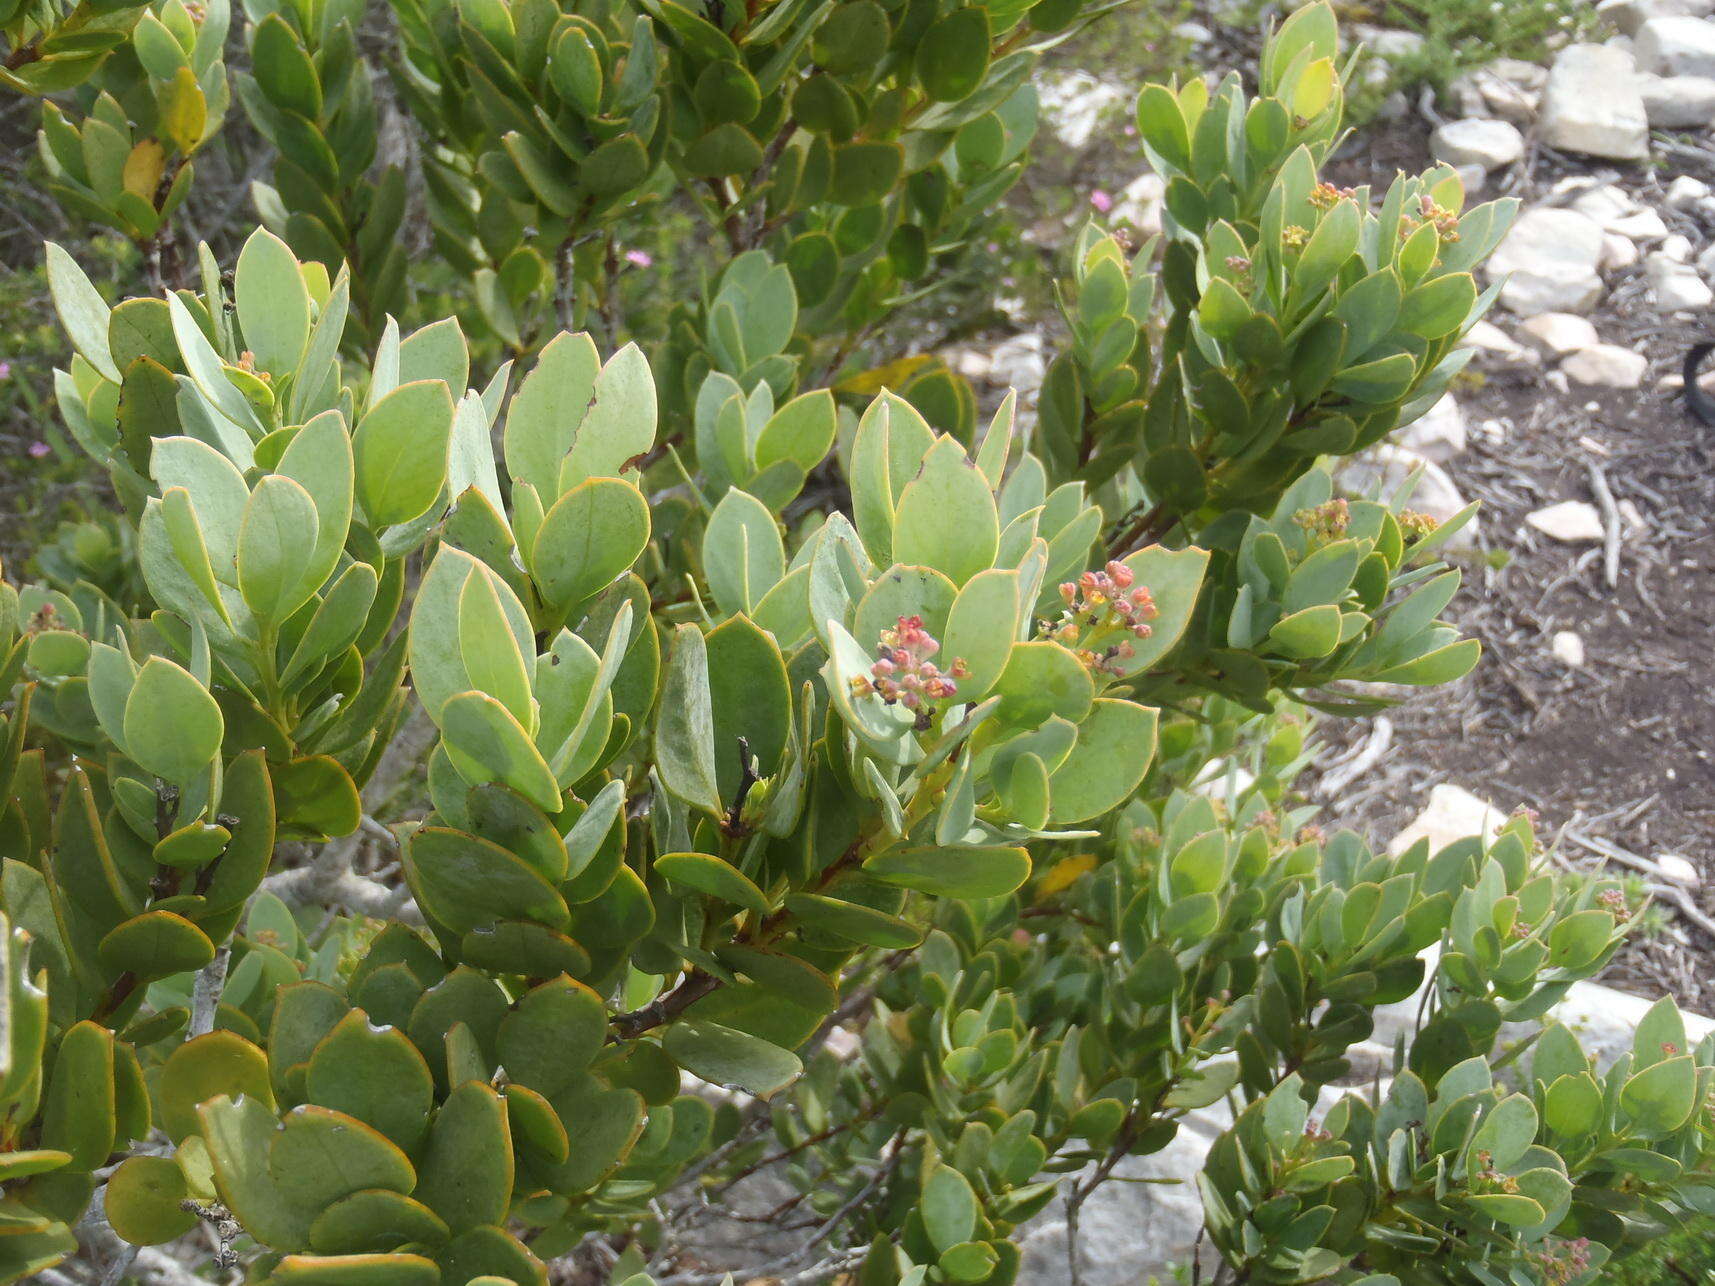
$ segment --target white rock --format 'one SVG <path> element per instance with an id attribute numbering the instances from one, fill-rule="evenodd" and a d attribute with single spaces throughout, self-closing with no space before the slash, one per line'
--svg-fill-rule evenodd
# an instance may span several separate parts
<path id="1" fill-rule="evenodd" d="M 1690 175 L 1682 175 L 1673 178 L 1666 191 L 1665 198 L 1669 207 L 1678 210 L 1686 210 L 1694 208 L 1711 195 L 1710 185 Z"/>
<path id="2" fill-rule="evenodd" d="M 1209 29 L 1201 24 L 1193 21 L 1189 21 L 1179 24 L 1174 30 L 1176 35 L 1192 44 L 1205 44 L 1213 38 Z"/>
<path id="3" fill-rule="evenodd" d="M 1603 236 L 1603 250 L 1598 264 L 1603 272 L 1622 271 L 1632 267 L 1639 261 L 1640 253 L 1636 244 L 1629 238 L 1617 233 L 1605 232 Z"/>
<path id="4" fill-rule="evenodd" d="M 1598 223 L 1577 211 L 1540 206 L 1530 209 L 1519 218 L 1488 261 L 1487 272 L 1492 279 L 1506 278 L 1499 301 L 1513 312 L 1528 316 L 1550 311 L 1587 312 L 1601 299 L 1603 285 L 1597 268 L 1602 252 L 1603 231 Z"/>
<path id="5" fill-rule="evenodd" d="M 1453 167 L 1459 177 L 1464 194 L 1469 199 L 1482 192 L 1488 183 L 1489 173 L 1482 164 L 1461 164 Z"/>
<path id="6" fill-rule="evenodd" d="M 1618 345 L 1598 344 L 1580 350 L 1568 356 L 1560 368 L 1570 379 L 1578 384 L 1619 389 L 1635 389 L 1640 385 L 1647 368 L 1647 360 L 1643 355 Z"/>
<path id="7" fill-rule="evenodd" d="M 1140 233 L 1147 237 L 1160 233 L 1162 229 L 1162 213 L 1166 181 L 1153 172 L 1146 172 L 1123 189 L 1111 210 L 1110 217 L 1114 223 L 1128 222 Z"/>
<path id="8" fill-rule="evenodd" d="M 1547 70 L 1535 64 L 1513 59 L 1501 59 L 1492 64 L 1461 75 L 1451 86 L 1450 90 L 1462 113 L 1469 116 L 1489 116 L 1523 128 L 1534 120 Z"/>
<path id="9" fill-rule="evenodd" d="M 1444 123 L 1434 131 L 1430 141 L 1431 154 L 1438 160 L 1454 166 L 1479 165 L 1486 171 L 1500 169 L 1521 159 L 1524 152 L 1524 138 L 1515 126 L 1505 121 L 1484 119 L 1464 119 Z"/>
<path id="10" fill-rule="evenodd" d="M 1545 356 L 1557 358 L 1600 343 L 1600 337 L 1594 325 L 1586 318 L 1567 313 L 1549 312 L 1528 318 L 1519 327 L 1525 343 L 1532 345 Z"/>
<path id="11" fill-rule="evenodd" d="M 1599 45 L 1579 44 L 1563 48 L 1550 71 L 1539 106 L 1539 124 L 1544 142 L 1558 149 L 1612 159 L 1637 160 L 1648 156 L 1648 121 L 1631 57 L 1623 51 Z"/>
<path id="12" fill-rule="evenodd" d="M 1464 415 L 1453 394 L 1445 393 L 1424 415 L 1401 431 L 1396 440 L 1399 445 L 1429 460 L 1444 464 L 1463 452 L 1467 445 L 1467 433 Z"/>
<path id="13" fill-rule="evenodd" d="M 1342 489 L 1356 496 L 1378 495 L 1385 498 L 1396 496 L 1415 473 L 1419 474 L 1416 483 L 1403 504 L 1440 522 L 1445 522 L 1463 509 L 1466 502 L 1445 469 L 1407 449 L 1391 444 L 1382 444 L 1348 460 L 1339 470 L 1337 480 Z M 1447 542 L 1450 550 L 1474 548 L 1479 530 L 1478 520 L 1474 517 Z"/>
<path id="14" fill-rule="evenodd" d="M 1643 208 L 1623 217 L 1609 221 L 1603 228 L 1606 232 L 1627 237 L 1634 241 L 1651 241 L 1663 239 L 1668 236 L 1667 226 L 1658 212 L 1652 209 Z"/>
<path id="15" fill-rule="evenodd" d="M 1637 31 L 1635 53 L 1639 70 L 1665 76 L 1692 76 L 1715 77 L 1715 25 L 1692 16 L 1663 16 L 1647 19 Z"/>
<path id="16" fill-rule="evenodd" d="M 1715 7 L 1715 0 L 1601 0 L 1596 9 L 1597 15 L 1628 35 L 1634 34 L 1645 21 L 1655 17 L 1679 15 L 1707 16 Z"/>
<path id="17" fill-rule="evenodd" d="M 1047 361 L 1043 336 L 1035 331 L 1014 336 L 1002 342 L 992 350 L 990 378 L 995 383 L 1017 390 L 1021 403 L 1034 404 L 1046 373 Z"/>
<path id="18" fill-rule="evenodd" d="M 1463 346 L 1477 350 L 1479 355 L 1486 354 L 1508 363 L 1530 364 L 1538 360 L 1538 355 L 1531 349 L 1521 344 L 1495 325 L 1485 319 L 1479 319 L 1460 340 Z"/>
<path id="19" fill-rule="evenodd" d="M 1697 257 L 1696 265 L 1700 273 L 1706 276 L 1715 276 L 1715 244 L 1712 244 Z"/>
<path id="20" fill-rule="evenodd" d="M 1080 70 L 1046 81 L 1038 89 L 1040 106 L 1045 120 L 1061 141 L 1074 150 L 1080 150 L 1088 145 L 1105 117 L 1116 112 L 1131 96 L 1124 88 Z"/>
<path id="21" fill-rule="evenodd" d="M 1663 853 L 1654 857 L 1654 863 L 1664 878 L 1673 883 L 1689 888 L 1696 888 L 1702 884 L 1701 871 L 1685 857 L 1677 854 Z"/>
<path id="22" fill-rule="evenodd" d="M 1362 44 L 1366 51 L 1378 58 L 1395 61 L 1421 53 L 1425 46 L 1425 37 L 1419 32 L 1370 24 L 1358 23 L 1351 28 L 1353 44 Z"/>
<path id="23" fill-rule="evenodd" d="M 1555 632 L 1551 641 L 1551 653 L 1559 661 L 1571 668 L 1582 668 L 1586 662 L 1586 650 L 1581 636 L 1569 629 Z"/>
<path id="24" fill-rule="evenodd" d="M 973 381 L 987 382 L 992 375 L 993 367 L 993 360 L 991 355 L 973 349 L 961 348 L 943 354 L 951 365 L 962 378 Z"/>
<path id="25" fill-rule="evenodd" d="M 1645 272 L 1656 305 L 1664 311 L 1700 310 L 1715 302 L 1715 294 L 1693 266 L 1658 252 L 1645 257 Z"/>
<path id="26" fill-rule="evenodd" d="M 1579 543 L 1601 541 L 1605 533 L 1603 521 L 1596 507 L 1588 502 L 1568 500 L 1551 505 L 1526 515 L 1525 523 L 1552 539 L 1566 543 Z"/>
<path id="27" fill-rule="evenodd" d="M 1659 248 L 1660 253 L 1671 259 L 1681 262 L 1690 262 L 1692 255 L 1693 247 L 1688 237 L 1680 234 L 1674 234 L 1665 238 Z"/>
<path id="28" fill-rule="evenodd" d="M 1624 189 L 1613 183 L 1593 183 L 1568 190 L 1576 193 L 1567 203 L 1568 207 L 1590 218 L 1607 230 L 1611 230 L 1611 225 L 1639 209 L 1637 202 Z"/>
<path id="29" fill-rule="evenodd" d="M 1417 817 L 1389 843 L 1389 855 L 1397 856 L 1422 838 L 1428 838 L 1432 853 L 1458 840 L 1475 835 L 1490 839 L 1507 817 L 1500 810 L 1462 787 L 1448 783 L 1433 785 L 1427 804 Z"/>
<path id="30" fill-rule="evenodd" d="M 1651 128 L 1677 129 L 1708 128 L 1715 120 L 1715 79 L 1701 76 L 1676 76 L 1666 77 L 1644 74 L 1639 77 L 1640 91 Z"/>

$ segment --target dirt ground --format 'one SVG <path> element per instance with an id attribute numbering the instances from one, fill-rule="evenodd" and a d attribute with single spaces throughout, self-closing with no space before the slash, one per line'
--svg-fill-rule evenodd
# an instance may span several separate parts
<path id="1" fill-rule="evenodd" d="M 1450 614 L 1486 647 L 1480 666 L 1457 686 L 1424 694 L 1389 713 L 1393 743 L 1366 785 L 1342 799 L 1339 821 L 1385 837 L 1410 820 L 1436 782 L 1457 783 L 1505 811 L 1521 803 L 1537 811 L 1558 859 L 1577 865 L 1677 853 L 1699 867 L 1704 883 L 1687 894 L 1689 912 L 1665 901 L 1667 928 L 1638 942 L 1611 968 L 1610 982 L 1652 994 L 1667 990 L 1704 1013 L 1715 1007 L 1715 919 L 1715 673 L 1715 432 L 1686 415 L 1675 378 L 1688 345 L 1715 331 L 1713 318 L 1664 316 L 1653 308 L 1639 267 L 1610 276 L 1610 290 L 1591 318 L 1603 339 L 1648 355 L 1650 370 L 1640 391 L 1556 390 L 1542 366 L 1477 364 L 1477 377 L 1458 390 L 1471 445 L 1447 466 L 1465 499 L 1481 500 L 1482 553 L 1465 556 L 1466 583 Z M 1617 182 L 1652 206 L 1700 252 L 1715 232 L 1691 215 L 1665 209 L 1661 190 L 1680 172 L 1715 182 L 1715 151 L 1659 138 L 1663 166 L 1601 169 L 1538 148 L 1506 191 L 1536 201 L 1569 173 Z M 1610 583 L 1604 544 L 1559 544 L 1524 524 L 1527 513 L 1562 500 L 1602 504 L 1604 485 L 1617 512 L 1618 561 Z M 1416 111 L 1406 120 L 1369 134 L 1344 161 L 1345 183 L 1367 173 L 1379 180 L 1426 163 L 1429 124 Z M 1577 632 L 1586 647 L 1585 665 L 1574 669 L 1551 654 L 1550 638 L 1561 629 Z M 1374 720 L 1341 728 L 1338 739 L 1352 745 L 1376 734 Z M 1490 318 L 1510 331 L 1514 320 L 1496 312 Z"/>

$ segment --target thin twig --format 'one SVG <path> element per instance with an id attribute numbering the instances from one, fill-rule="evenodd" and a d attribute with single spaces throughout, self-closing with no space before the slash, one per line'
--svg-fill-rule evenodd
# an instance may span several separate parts
<path id="1" fill-rule="evenodd" d="M 1593 461 L 1588 461 L 1587 466 L 1591 486 L 1603 515 L 1604 525 L 1604 577 L 1607 585 L 1611 590 L 1617 587 L 1620 555 L 1621 519 L 1613 494 L 1602 468 Z"/>

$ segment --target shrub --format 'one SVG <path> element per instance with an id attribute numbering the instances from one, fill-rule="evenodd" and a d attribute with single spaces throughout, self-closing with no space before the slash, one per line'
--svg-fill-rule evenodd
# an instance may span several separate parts
<path id="1" fill-rule="evenodd" d="M 1523 815 L 1492 838 L 1378 856 L 1355 834 L 1322 835 L 1291 789 L 1310 755 L 1307 710 L 1361 708 L 1384 685 L 1441 683 L 1470 669 L 1478 648 L 1438 619 L 1459 581 L 1435 556 L 1459 525 L 1336 494 L 1328 465 L 1407 420 L 1446 387 L 1456 336 L 1486 308 L 1469 275 L 1511 216 L 1507 202 L 1465 210 L 1450 171 L 1400 179 L 1379 202 L 1317 181 L 1343 102 L 1331 11 L 1311 5 L 1273 35 L 1254 102 L 1232 81 L 1144 90 L 1138 126 L 1170 184 L 1159 272 L 1093 229 L 1080 240 L 1064 293 L 1072 334 L 1030 427 L 1009 397 L 979 433 L 967 400 L 800 389 L 815 335 L 868 325 L 876 293 L 820 313 L 799 272 L 746 239 L 655 357 L 567 331 L 481 378 L 458 324 L 352 323 L 357 278 L 258 229 L 226 278 L 204 246 L 199 287 L 108 305 L 67 252 L 48 247 L 48 277 L 75 356 L 56 384 L 67 428 L 114 483 L 142 586 L 101 588 L 44 559 L 45 582 L 0 588 L 4 1040 L 0 1047 L 0 1280 L 23 1280 L 91 1245 L 163 1246 L 205 1224 L 253 1283 L 546 1283 L 548 1262 L 698 1281 L 693 1210 L 762 1167 L 796 1186 L 778 1215 L 812 1231 L 751 1274 L 892 1283 L 1015 1281 L 1018 1226 L 1065 1191 L 1068 1222 L 1124 1158 L 1166 1148 L 1188 1113 L 1226 1101 L 1235 1112 L 1197 1181 L 1225 1275 L 1252 1282 L 1580 1282 L 1678 1210 L 1704 1203 L 1712 1049 L 1691 1049 L 1670 1001 L 1651 1010 L 1631 1054 L 1599 1076 L 1550 1006 L 1610 958 L 1637 912 L 1617 885 L 1548 865 Z M 492 80 L 554 29 L 570 63 L 536 93 L 629 83 L 601 23 L 507 25 L 509 9 L 470 5 L 440 74 Z M 661 4 L 628 28 L 630 53 L 670 32 L 673 104 L 730 116 L 736 78 L 716 27 Z M 1423 990 L 1384 1086 L 1337 1092 L 1379 1009 Z M 701 129 L 617 130 L 677 171 L 741 146 L 755 115 Z M 937 104 L 984 94 L 965 45 L 909 64 Z M 465 155 L 500 194 L 535 165 L 508 134 Z M 758 22 L 802 58 L 808 12 L 791 5 Z M 789 142 L 760 172 L 759 200 L 793 168 Z M 827 20 L 873 27 L 880 9 L 857 2 Z M 1531 1024 L 1525 1043 L 1497 1049 L 1503 1022 Z"/>

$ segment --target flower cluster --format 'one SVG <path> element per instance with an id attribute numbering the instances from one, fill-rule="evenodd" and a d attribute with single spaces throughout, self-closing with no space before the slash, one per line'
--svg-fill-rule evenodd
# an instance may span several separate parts
<path id="1" fill-rule="evenodd" d="M 1342 199 L 1355 199 L 1355 190 L 1349 187 L 1340 187 L 1328 182 L 1320 182 L 1312 190 L 1308 199 L 1311 205 L 1322 210 L 1329 210 Z"/>
<path id="2" fill-rule="evenodd" d="M 1432 515 L 1410 510 L 1401 510 L 1397 517 L 1400 527 L 1407 539 L 1415 541 L 1422 539 L 1433 533 L 1441 525 Z"/>
<path id="3" fill-rule="evenodd" d="M 1459 237 L 1457 213 L 1446 209 L 1435 202 L 1431 196 L 1425 193 L 1418 197 L 1418 214 L 1405 213 L 1401 219 L 1399 232 L 1402 240 L 1408 237 L 1425 224 L 1433 224 L 1441 240 L 1445 242 L 1457 241 Z"/>
<path id="4" fill-rule="evenodd" d="M 968 676 L 969 672 L 962 658 L 955 658 L 945 673 L 930 659 L 940 650 L 940 644 L 924 627 L 921 616 L 899 617 L 896 628 L 881 631 L 879 656 L 871 668 L 870 675 L 853 677 L 852 688 L 857 696 L 877 695 L 888 704 L 899 704 L 910 710 L 921 710 L 924 701 L 952 698 L 957 692 L 957 680 Z"/>
<path id="5" fill-rule="evenodd" d="M 1101 571 L 1086 571 L 1077 582 L 1063 582 L 1058 588 L 1067 608 L 1058 622 L 1040 622 L 1041 633 L 1073 649 L 1092 671 L 1120 675 L 1120 662 L 1131 657 L 1135 651 L 1128 637 L 1099 647 L 1097 636 L 1115 630 L 1138 639 L 1149 638 L 1154 628 L 1148 623 L 1159 614 L 1148 587 L 1134 584 L 1134 572 L 1122 562 L 1110 561 Z"/>
<path id="6" fill-rule="evenodd" d="M 1590 1243 L 1587 1237 L 1561 1241 L 1553 1248 L 1546 1247 L 1532 1255 L 1542 1272 L 1544 1281 L 1550 1286 L 1565 1286 L 1580 1279 L 1590 1268 Z"/>
<path id="7" fill-rule="evenodd" d="M 1350 507 L 1344 498 L 1335 498 L 1314 507 L 1300 510 L 1294 514 L 1293 521 L 1304 530 L 1313 547 L 1344 537 L 1350 522 Z"/>

